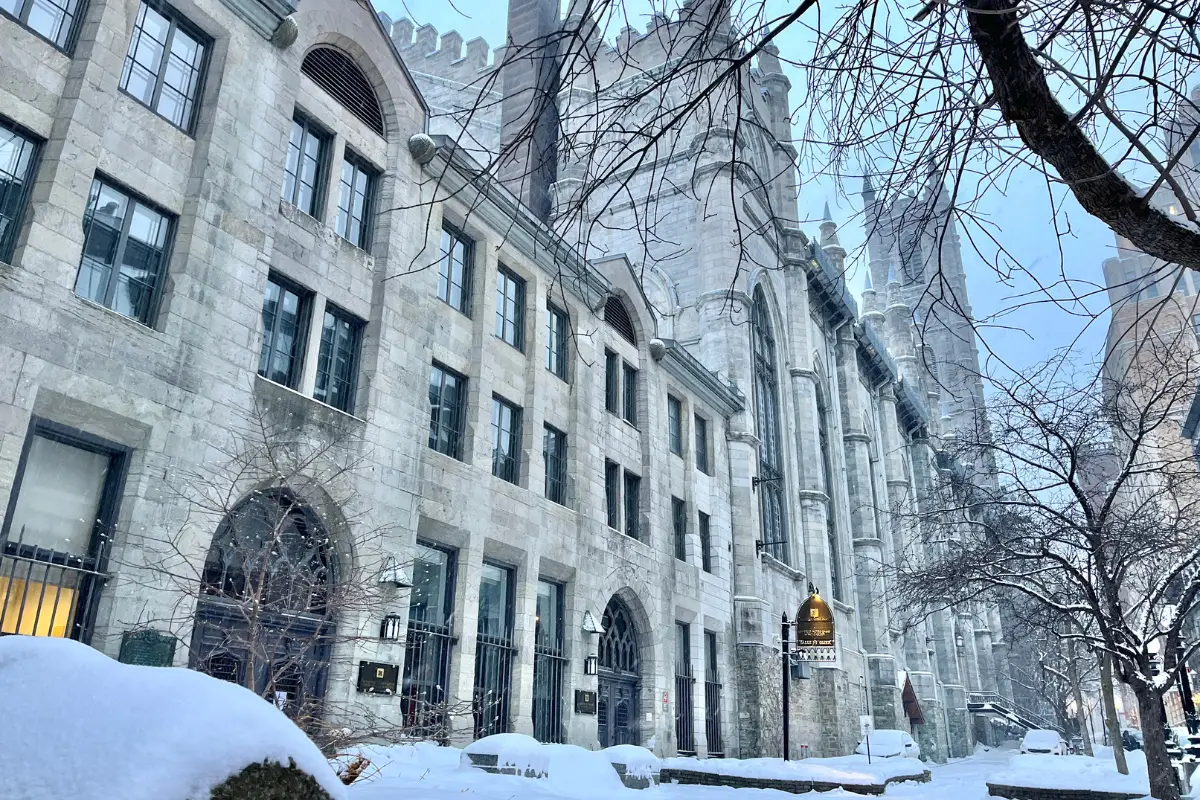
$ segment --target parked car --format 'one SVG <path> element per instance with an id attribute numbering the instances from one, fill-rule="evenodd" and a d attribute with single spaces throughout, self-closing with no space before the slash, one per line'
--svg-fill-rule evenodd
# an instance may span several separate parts
<path id="1" fill-rule="evenodd" d="M 867 755 L 869 741 L 870 756 L 875 757 L 901 757 L 920 758 L 920 748 L 910 734 L 899 730 L 881 729 L 872 732 L 858 744 L 855 753 L 862 755 Z"/>
<path id="2" fill-rule="evenodd" d="M 1121 732 L 1122 745 L 1125 750 L 1130 751 L 1139 750 L 1143 749 L 1142 735 L 1140 731 L 1130 729 L 1126 729 Z"/>
<path id="3" fill-rule="evenodd" d="M 1028 730 L 1021 742 L 1020 752 L 1024 754 L 1037 754 L 1066 755 L 1068 751 L 1068 746 L 1057 731 L 1047 730 Z"/>

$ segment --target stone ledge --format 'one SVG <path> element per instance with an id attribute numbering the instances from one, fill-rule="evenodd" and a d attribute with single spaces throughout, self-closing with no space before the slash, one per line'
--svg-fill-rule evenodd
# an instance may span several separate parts
<path id="1" fill-rule="evenodd" d="M 516 775 L 533 779 L 540 779 L 548 776 L 545 772 L 530 769 L 521 770 L 513 766 L 499 766 L 497 754 L 479 753 L 468 753 L 467 755 L 473 766 L 491 774 L 499 774 Z M 613 762 L 612 766 L 625 786 L 630 789 L 643 789 L 650 788 L 659 783 L 659 776 L 647 777 L 627 774 L 627 765 Z"/>
<path id="2" fill-rule="evenodd" d="M 661 771 L 660 778 L 661 783 L 676 783 L 686 785 L 724 786 L 734 788 L 774 789 L 795 794 L 802 794 L 814 791 L 821 792 L 843 789 L 848 792 L 865 795 L 883 795 L 887 784 L 909 781 L 925 783 L 930 781 L 931 773 L 927 770 L 917 774 L 890 778 L 879 784 L 830 783 L 826 782 L 769 778 L 755 778 L 696 771 L 665 768 Z"/>
<path id="3" fill-rule="evenodd" d="M 989 795 L 1014 800 L 1137 800 L 1146 796 L 1142 793 L 1119 792 L 1079 789 L 1059 789 L 1015 786 L 987 783 Z"/>

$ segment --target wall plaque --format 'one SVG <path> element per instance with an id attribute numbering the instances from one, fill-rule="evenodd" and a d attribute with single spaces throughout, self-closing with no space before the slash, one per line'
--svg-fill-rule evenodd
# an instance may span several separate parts
<path id="1" fill-rule="evenodd" d="M 575 712 L 581 714 L 596 715 L 596 708 L 597 696 L 596 692 L 583 690 L 575 690 Z"/>
<path id="2" fill-rule="evenodd" d="M 399 665 L 360 661 L 357 685 L 357 691 L 361 693 L 384 695 L 396 695 L 399 672 Z"/>
<path id="3" fill-rule="evenodd" d="M 127 631 L 123 633 L 118 659 L 121 663 L 146 666 L 167 667 L 172 666 L 176 643 L 176 638 L 154 630 L 144 629 L 133 631 Z"/>

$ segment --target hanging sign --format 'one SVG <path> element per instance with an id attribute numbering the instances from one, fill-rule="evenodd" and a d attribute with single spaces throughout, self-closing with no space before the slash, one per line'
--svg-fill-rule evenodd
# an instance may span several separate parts
<path id="1" fill-rule="evenodd" d="M 814 588 L 810 587 L 810 595 L 798 609 L 795 623 L 796 639 L 792 659 L 799 662 L 820 663 L 837 662 L 837 652 L 835 626 L 832 611 L 828 605 L 819 595 Z"/>

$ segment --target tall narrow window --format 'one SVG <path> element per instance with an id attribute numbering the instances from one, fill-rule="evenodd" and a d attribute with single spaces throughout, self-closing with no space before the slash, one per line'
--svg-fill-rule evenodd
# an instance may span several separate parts
<path id="1" fill-rule="evenodd" d="M 485 562 L 482 569 L 479 597 L 473 708 L 475 721 L 475 739 L 511 730 L 510 707 L 511 678 L 515 648 L 513 637 L 513 590 L 514 574 L 511 569 Z"/>
<path id="2" fill-rule="evenodd" d="M 465 410 L 467 382 L 466 378 L 435 362 L 432 367 L 429 390 L 429 399 L 431 411 L 429 442 L 430 448 L 462 461 L 461 441 L 465 416 Z"/>
<path id="3" fill-rule="evenodd" d="M 703 473 L 710 474 L 711 467 L 709 453 L 708 421 L 697 413 L 694 417 L 695 454 L 696 468 Z"/>
<path id="4" fill-rule="evenodd" d="M 700 542 L 702 569 L 706 572 L 712 573 L 712 561 L 710 519 L 709 515 L 703 512 L 698 512 L 698 534 Z"/>
<path id="5" fill-rule="evenodd" d="M 605 406 L 607 411 L 615 414 L 619 412 L 620 404 L 620 360 L 616 353 L 606 349 L 605 354 Z"/>
<path id="6" fill-rule="evenodd" d="M 363 325 L 362 321 L 327 303 L 323 322 L 314 393 L 314 398 L 347 413 L 353 413 L 355 397 L 359 355 Z"/>
<path id="7" fill-rule="evenodd" d="M 120 88 L 180 129 L 190 131 L 193 127 L 209 40 L 175 12 L 157 1 L 141 0 L 120 81 Z"/>
<path id="8" fill-rule="evenodd" d="M 569 350 L 569 323 L 567 313 L 550 303 L 547 308 L 547 337 L 546 368 L 558 377 L 564 380 L 568 380 Z"/>
<path id="9" fill-rule="evenodd" d="M 638 423 L 637 386 L 638 369 L 624 363 L 622 370 L 623 418 L 636 427 Z"/>
<path id="10" fill-rule="evenodd" d="M 672 497 L 672 521 L 675 559 L 686 562 L 687 507 L 685 502 L 678 498 Z"/>
<path id="11" fill-rule="evenodd" d="M 760 523 L 763 546 L 766 553 L 783 562 L 788 562 L 787 528 L 784 506 L 783 466 L 778 397 L 778 382 L 775 343 L 765 296 L 761 287 L 755 290 L 752 311 L 751 327 L 753 359 L 754 397 L 756 424 L 759 441 L 758 478 L 757 490 L 760 502 Z"/>
<path id="12" fill-rule="evenodd" d="M 0 14 L 8 15 L 14 18 L 22 25 L 48 40 L 61 50 L 69 50 L 78 20 L 81 0 L 0 0 Z"/>
<path id="13" fill-rule="evenodd" d="M 448 695 L 453 637 L 452 622 L 454 615 L 454 553 L 419 541 L 412 569 L 413 577 L 405 651 L 401 708 L 406 728 L 425 738 L 445 740 L 449 735 Z"/>
<path id="14" fill-rule="evenodd" d="M 152 324 L 167 262 L 167 249 L 172 227 L 172 219 L 131 194 L 96 178 L 92 183 L 88 205 L 84 218 L 84 242 L 82 259 L 75 287 L 76 294 L 148 326 Z"/>
<path id="15" fill-rule="evenodd" d="M 539 580 L 537 585 L 533 682 L 533 722 L 535 738 L 544 743 L 560 743 L 564 741 L 562 702 L 566 672 L 568 664 L 565 651 L 563 585 L 545 580 Z"/>
<path id="16" fill-rule="evenodd" d="M 547 424 L 544 427 L 543 451 L 545 471 L 545 496 L 554 503 L 566 504 L 567 448 L 567 438 L 565 433 Z"/>
<path id="17" fill-rule="evenodd" d="M 830 567 L 831 594 L 834 599 L 842 600 L 841 556 L 835 521 L 835 507 L 833 494 L 832 469 L 832 460 L 830 451 L 828 425 L 829 421 L 823 393 L 818 390 L 817 401 L 819 446 L 820 451 L 824 492 L 827 498 L 826 505 L 828 551 Z"/>
<path id="18" fill-rule="evenodd" d="M 264 334 L 260 356 L 258 374 L 272 381 L 291 388 L 297 388 L 303 363 L 303 353 L 308 313 L 308 294 L 296 286 L 273 274 L 268 279 L 262 314 L 264 327 Z"/>
<path id="19" fill-rule="evenodd" d="M 682 422 L 682 404 L 680 400 L 669 394 L 667 399 L 668 413 L 668 430 L 670 451 L 674 454 L 682 456 L 682 443 L 683 439 Z"/>
<path id="20" fill-rule="evenodd" d="M 443 227 L 441 247 L 442 255 L 439 270 L 437 296 L 453 308 L 465 314 L 470 315 L 470 293 L 472 273 L 473 243 L 457 230 L 447 225 Z"/>
<path id="21" fill-rule="evenodd" d="M 317 216 L 321 205 L 321 191 L 328 155 L 329 135 L 303 116 L 298 115 L 294 118 L 289 140 L 282 194 L 282 198 L 310 216 Z"/>
<path id="22" fill-rule="evenodd" d="M 694 718 L 694 679 L 692 671 L 690 645 L 690 626 L 681 622 L 676 622 L 675 672 L 676 704 L 676 733 L 677 749 L 680 755 L 695 755 Z"/>
<path id="23" fill-rule="evenodd" d="M 74 638 L 85 642 L 89 641 L 96 605 L 103 584 L 105 563 L 120 501 L 127 450 L 35 418 L 19 465 L 6 519 L 0 529 L 0 633 Z"/>
<path id="24" fill-rule="evenodd" d="M 0 120 L 0 262 L 10 262 L 27 206 L 29 194 L 38 160 L 39 146 L 37 142 Z M 4 0 L 0 0 L 1 8 Z"/>
<path id="25" fill-rule="evenodd" d="M 624 474 L 624 487 L 625 534 L 633 538 L 640 539 L 640 477 L 627 471 Z"/>
<path id="26" fill-rule="evenodd" d="M 608 527 L 619 530 L 621 526 L 620 516 L 620 477 L 621 471 L 619 465 L 610 461 L 605 461 L 605 487 L 606 509 L 606 519 Z"/>
<path id="27" fill-rule="evenodd" d="M 521 409 L 498 397 L 494 397 L 492 419 L 493 445 L 493 475 L 511 483 L 519 483 L 520 469 Z"/>
<path id="28" fill-rule="evenodd" d="M 708 757 L 722 757 L 724 753 L 722 730 L 722 688 L 720 677 L 716 633 L 709 631 L 704 631 L 705 647 L 705 668 L 706 736 Z"/>
<path id="29" fill-rule="evenodd" d="M 498 273 L 496 300 L 496 336 L 519 350 L 524 350 L 524 327 L 525 281 L 501 266 Z"/>
<path id="30" fill-rule="evenodd" d="M 371 243 L 375 189 L 378 173 L 370 164 L 347 150 L 343 161 L 336 228 L 338 234 L 356 246 L 369 251 Z"/>

